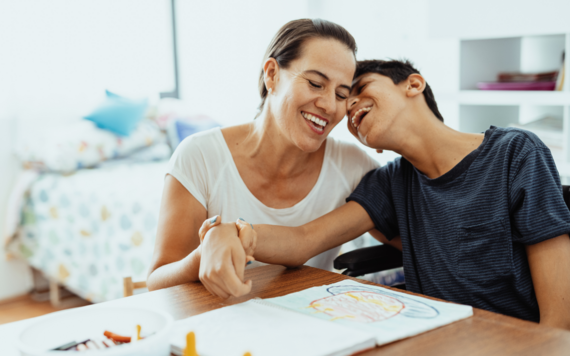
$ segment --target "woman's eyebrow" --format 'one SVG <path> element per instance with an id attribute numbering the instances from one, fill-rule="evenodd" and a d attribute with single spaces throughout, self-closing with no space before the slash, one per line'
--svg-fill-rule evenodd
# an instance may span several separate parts
<path id="1" fill-rule="evenodd" d="M 302 72 L 306 74 L 310 73 L 318 75 L 324 78 L 325 80 L 330 81 L 330 79 L 323 73 L 317 70 L 305 70 L 307 71 Z M 345 84 L 342 84 L 339 86 L 345 88 L 350 91 L 350 86 Z"/>

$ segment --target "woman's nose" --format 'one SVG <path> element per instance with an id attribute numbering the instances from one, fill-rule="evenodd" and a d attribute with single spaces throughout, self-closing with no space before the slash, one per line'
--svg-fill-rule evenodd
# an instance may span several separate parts
<path id="1" fill-rule="evenodd" d="M 336 93 L 333 92 L 332 94 L 328 94 L 328 93 L 319 97 L 316 102 L 316 106 L 323 110 L 326 114 L 331 114 L 335 111 L 336 107 L 335 98 L 336 100 Z"/>

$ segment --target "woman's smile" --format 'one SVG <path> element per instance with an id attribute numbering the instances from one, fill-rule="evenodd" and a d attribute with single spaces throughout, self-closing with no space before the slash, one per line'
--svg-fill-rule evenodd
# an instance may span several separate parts
<path id="1" fill-rule="evenodd" d="M 301 114 L 305 120 L 308 126 L 316 133 L 320 135 L 324 134 L 325 128 L 329 122 L 329 120 L 315 114 L 310 113 L 302 111 L 301 110 Z"/>

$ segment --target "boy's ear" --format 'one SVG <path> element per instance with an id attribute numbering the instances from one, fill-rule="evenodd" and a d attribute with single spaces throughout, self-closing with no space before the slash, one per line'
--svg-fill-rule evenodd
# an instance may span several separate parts
<path id="1" fill-rule="evenodd" d="M 424 78 L 420 74 L 414 73 L 410 75 L 409 76 L 406 81 L 406 96 L 411 98 L 423 93 L 424 90 L 426 86 L 426 82 Z"/>

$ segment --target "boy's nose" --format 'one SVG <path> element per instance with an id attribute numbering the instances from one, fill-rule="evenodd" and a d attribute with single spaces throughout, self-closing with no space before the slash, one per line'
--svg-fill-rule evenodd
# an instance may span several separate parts
<path id="1" fill-rule="evenodd" d="M 349 100 L 348 110 L 349 109 L 350 109 L 355 106 L 358 102 L 359 101 L 358 98 L 354 97 Z"/>

